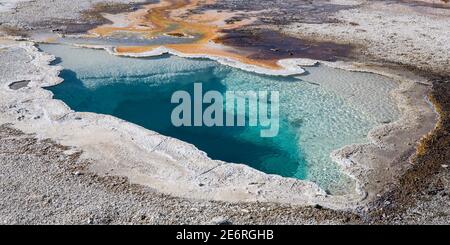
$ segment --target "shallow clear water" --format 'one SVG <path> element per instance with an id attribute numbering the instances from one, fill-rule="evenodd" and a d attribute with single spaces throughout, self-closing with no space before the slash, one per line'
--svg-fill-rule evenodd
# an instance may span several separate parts
<path id="1" fill-rule="evenodd" d="M 211 158 L 230 162 L 243 163 L 265 172 L 314 181 L 324 188 L 336 193 L 340 192 L 351 184 L 348 178 L 342 175 L 338 167 L 329 157 L 332 151 L 349 144 L 365 142 L 368 131 L 382 122 L 395 120 L 397 113 L 395 105 L 389 98 L 389 93 L 397 84 L 383 77 L 365 73 L 350 72 L 318 66 L 307 69 L 309 74 L 304 76 L 287 78 L 259 75 L 224 66 L 212 61 L 201 59 L 188 59 L 171 56 L 143 59 L 116 57 L 99 50 L 81 49 L 58 45 L 41 45 L 42 50 L 60 57 L 60 64 L 66 68 L 61 74 L 65 81 L 59 85 L 49 88 L 55 95 L 55 98 L 62 100 L 76 111 L 86 111 L 113 115 L 155 131 L 193 144 L 208 154 Z M 280 134 L 273 138 L 260 138 L 260 127 L 185 127 L 177 128 L 172 126 L 170 118 L 172 110 L 176 105 L 169 102 L 174 91 L 180 90 L 193 91 L 193 82 L 202 82 L 204 90 L 230 91 L 267 90 L 280 92 L 280 115 L 281 119 Z"/>
<path id="2" fill-rule="evenodd" d="M 170 44 L 187 43 L 195 41 L 196 39 L 195 37 L 189 38 L 183 38 L 168 36 L 160 36 L 150 39 L 142 37 L 130 35 L 128 36 L 107 37 L 103 38 L 100 37 L 96 38 L 91 38 L 73 37 L 67 36 L 63 38 L 59 38 L 58 41 L 60 43 L 79 44 L 98 45 L 123 46 L 134 46 L 155 45 Z"/>

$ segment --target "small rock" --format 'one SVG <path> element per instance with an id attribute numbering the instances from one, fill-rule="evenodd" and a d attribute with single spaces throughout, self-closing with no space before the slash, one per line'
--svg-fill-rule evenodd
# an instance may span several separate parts
<path id="1" fill-rule="evenodd" d="M 427 192 L 428 195 L 436 195 L 440 192 L 444 191 L 446 189 L 442 188 L 435 188 L 437 189 L 433 189 Z"/>
<path id="2" fill-rule="evenodd" d="M 323 206 L 319 205 L 320 204 L 315 204 L 313 207 L 316 209 L 323 209 Z"/>
<path id="3" fill-rule="evenodd" d="M 445 164 L 441 165 L 442 168 L 448 168 L 449 166 Z"/>
<path id="4" fill-rule="evenodd" d="M 232 224 L 227 218 L 223 217 L 216 217 L 214 218 L 209 222 L 213 225 L 230 225 Z"/>
<path id="5" fill-rule="evenodd" d="M 70 156 L 74 154 L 80 152 L 75 149 L 70 149 L 63 152 L 66 156 L 67 155 Z"/>
<path id="6" fill-rule="evenodd" d="M 83 173 L 79 171 L 78 171 L 74 172 L 75 177 L 76 176 L 80 176 L 84 174 Z"/>

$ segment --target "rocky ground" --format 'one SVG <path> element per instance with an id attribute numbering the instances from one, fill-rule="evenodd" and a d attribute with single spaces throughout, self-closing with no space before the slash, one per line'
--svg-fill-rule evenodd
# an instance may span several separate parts
<path id="1" fill-rule="evenodd" d="M 359 219 L 356 215 L 315 208 L 293 207 L 288 205 L 266 204 L 238 204 L 219 202 L 199 201 L 172 197 L 160 194 L 142 186 L 129 184 L 127 179 L 119 177 L 100 177 L 85 170 L 89 163 L 79 159 L 79 153 L 69 154 L 64 152 L 69 148 L 56 144 L 49 140 L 38 140 L 34 137 L 12 129 L 7 125 L 1 125 L 0 130 L 0 222 L 4 224 L 327 224 L 358 223 Z"/>
<path id="2" fill-rule="evenodd" d="M 427 137 L 423 141 L 413 162 L 414 166 L 403 176 L 399 179 L 399 185 L 394 187 L 387 193 L 374 202 L 369 215 L 374 222 L 389 224 L 448 224 L 450 217 L 450 171 L 449 167 L 450 159 L 450 151 L 449 147 L 450 137 L 450 77 L 439 77 L 432 80 L 434 85 L 430 97 L 441 117 L 436 129 Z"/>
<path id="3" fill-rule="evenodd" d="M 449 109 L 450 88 L 448 67 L 450 58 L 448 26 L 450 11 L 445 5 L 431 5 L 426 1 L 363 1 L 343 0 L 321 1 L 315 6 L 306 1 L 265 1 L 255 5 L 253 1 L 242 1 L 226 0 L 204 8 L 215 8 L 245 10 L 270 10 L 255 28 L 265 27 L 308 40 L 331 41 L 358 46 L 358 54 L 351 58 L 361 62 L 384 62 L 417 72 L 435 82 L 431 99 L 441 115 L 440 125 L 425 141 L 413 166 L 392 190 L 379 198 L 365 209 L 354 213 L 329 210 L 319 207 L 299 207 L 288 205 L 252 203 L 233 203 L 193 200 L 162 195 L 146 187 L 130 184 L 127 179 L 119 177 L 101 177 L 85 170 L 91 163 L 80 158 L 79 153 L 67 153 L 68 148 L 49 140 L 39 140 L 34 136 L 12 129 L 11 125 L 0 125 L 0 222 L 7 224 L 200 224 L 356 224 L 364 223 L 399 224 L 446 224 L 450 223 L 449 170 L 450 159 L 449 148 Z M 113 12 L 133 10 L 139 3 L 151 1 L 136 1 L 129 5 L 127 0 L 110 0 L 107 5 L 103 0 L 73 2 L 68 0 L 18 2 L 12 11 L 0 13 L 0 35 L 26 36 L 33 30 L 50 30 L 66 32 L 78 32 L 105 22 L 97 13 L 105 11 Z M 305 14 L 297 15 L 300 10 Z"/>
<path id="4" fill-rule="evenodd" d="M 360 1 L 358 7 L 340 11 L 330 16 L 336 22 L 328 23 L 293 23 L 281 27 L 281 31 L 299 37 L 316 40 L 328 40 L 346 44 L 350 43 L 360 47 L 356 58 L 364 62 L 380 61 L 412 67 L 440 74 L 450 74 L 448 68 L 450 64 L 450 46 L 449 42 L 450 34 L 447 30 L 450 23 L 450 8 L 437 8 L 427 5 L 415 5 L 407 1 Z"/>
<path id="5" fill-rule="evenodd" d="M 110 13 L 131 11 L 136 8 L 141 4 L 155 2 L 155 0 L 95 0 L 89 1 L 85 0 L 79 1 L 75 5 L 73 1 L 65 0 L 60 0 L 48 1 L 44 0 L 30 1 L 24 0 L 15 4 L 10 11 L 4 12 L 0 14 L 0 29 L 7 33 L 12 35 L 17 34 L 26 34 L 30 31 L 45 30 L 49 30 L 71 32 L 80 32 L 90 29 L 95 26 L 105 23 L 107 21 L 98 13 L 105 12 L 110 12 Z"/>

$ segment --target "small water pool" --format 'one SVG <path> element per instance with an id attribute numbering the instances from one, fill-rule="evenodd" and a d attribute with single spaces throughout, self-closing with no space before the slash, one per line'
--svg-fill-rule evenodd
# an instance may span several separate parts
<path id="1" fill-rule="evenodd" d="M 368 131 L 383 122 L 395 120 L 398 114 L 395 104 L 391 101 L 389 93 L 397 84 L 385 78 L 371 74 L 350 72 L 320 66 L 308 68 L 308 75 L 297 77 L 279 77 L 259 75 L 224 66 L 213 61 L 202 59 L 187 59 L 169 55 L 156 58 L 128 58 L 112 56 L 103 51 L 77 48 L 60 45 L 40 45 L 41 49 L 58 57 L 59 62 L 65 69 L 60 73 L 65 82 L 47 89 L 52 91 L 56 99 L 62 100 L 74 110 L 112 115 L 165 135 L 173 137 L 193 144 L 213 159 L 245 164 L 267 173 L 314 181 L 324 188 L 334 193 L 343 192 L 352 182 L 340 172 L 339 167 L 330 158 L 330 152 L 349 144 L 366 142 Z M 197 82 L 202 83 L 204 91 L 213 90 L 223 93 L 227 91 L 280 91 L 280 134 L 272 138 L 260 138 L 260 127 L 174 127 L 171 122 L 171 112 L 176 105 L 169 102 L 174 91 L 185 90 L 192 94 L 193 86 Z"/>

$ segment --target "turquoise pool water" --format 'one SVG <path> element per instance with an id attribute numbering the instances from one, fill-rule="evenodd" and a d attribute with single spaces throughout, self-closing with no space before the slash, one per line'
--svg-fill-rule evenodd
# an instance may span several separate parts
<path id="1" fill-rule="evenodd" d="M 61 73 L 64 83 L 47 89 L 52 91 L 56 99 L 62 100 L 74 110 L 113 115 L 152 130 L 193 144 L 213 159 L 236 163 L 242 163 L 267 173 L 314 181 L 324 188 L 335 193 L 342 192 L 345 186 L 351 185 L 351 181 L 340 172 L 337 164 L 331 161 L 330 155 L 332 151 L 349 144 L 365 142 L 367 134 L 372 128 L 384 121 L 395 119 L 398 114 L 394 104 L 389 98 L 389 93 L 397 84 L 382 77 L 370 74 L 349 72 L 319 66 L 308 68 L 308 75 L 288 78 L 259 75 L 220 65 L 213 61 L 201 59 L 188 59 L 171 56 L 144 59 L 116 57 L 99 50 L 82 49 L 59 45 L 41 45 L 43 50 L 60 58 L 57 62 L 65 68 Z M 194 82 L 202 82 L 204 91 L 213 90 L 223 93 L 227 91 L 280 91 L 280 134 L 272 138 L 260 138 L 260 127 L 173 127 L 171 121 L 171 112 L 176 105 L 169 102 L 174 91 L 185 90 L 192 94 Z"/>

